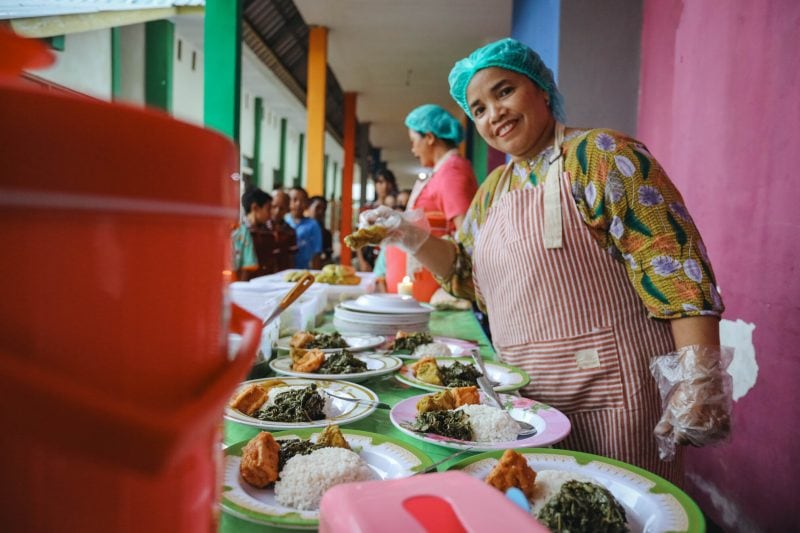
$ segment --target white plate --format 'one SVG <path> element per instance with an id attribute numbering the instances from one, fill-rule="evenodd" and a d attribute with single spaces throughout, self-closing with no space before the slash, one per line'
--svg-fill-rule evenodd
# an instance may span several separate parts
<path id="1" fill-rule="evenodd" d="M 224 479 L 221 505 L 226 512 L 253 522 L 295 529 L 316 529 L 319 525 L 319 510 L 302 511 L 280 505 L 275 500 L 273 487 L 258 489 L 244 482 L 239 473 L 239 467 L 241 460 L 241 450 L 247 442 L 240 442 L 225 449 Z M 416 470 L 429 466 L 433 463 L 427 456 L 412 446 L 394 438 L 362 431 L 342 429 L 343 434 L 350 445 L 369 466 L 379 479 L 397 479 L 411 476 Z M 316 440 L 320 432 L 312 430 L 285 431 L 275 435 L 277 440 L 295 438 Z"/>
<path id="2" fill-rule="evenodd" d="M 527 385 L 530 381 L 528 374 L 520 369 L 506 364 L 489 361 L 485 361 L 486 375 L 491 382 L 497 384 L 493 386 L 495 391 L 502 392 L 510 392 L 518 390 Z M 411 368 L 411 363 L 401 368 L 396 376 L 398 380 L 411 386 L 424 390 L 435 391 L 444 390 L 448 387 L 427 383 L 418 379 Z M 437 366 L 444 367 L 452 365 L 456 361 L 474 366 L 472 358 L 436 358 Z"/>
<path id="3" fill-rule="evenodd" d="M 272 360 L 269 364 L 270 368 L 278 374 L 290 376 L 301 377 L 324 380 L 343 380 L 353 382 L 360 382 L 375 377 L 391 373 L 402 366 L 402 362 L 399 358 L 389 355 L 374 353 L 362 353 L 355 356 L 358 359 L 366 363 L 368 370 L 364 372 L 347 374 L 323 374 L 296 372 L 291 369 L 292 361 L 290 357 L 284 357 Z"/>
<path id="4" fill-rule="evenodd" d="M 299 422 L 293 423 L 261 420 L 244 414 L 226 405 L 224 418 L 238 423 L 267 430 L 278 430 L 323 427 L 334 424 L 343 425 L 365 418 L 374 412 L 376 408 L 376 404 L 363 404 L 329 397 L 329 414 L 325 419 L 306 422 Z M 282 381 L 289 386 L 316 384 L 319 389 L 327 390 L 337 395 L 376 402 L 380 401 L 378 395 L 369 389 L 361 385 L 344 381 L 330 380 L 307 379 L 290 377 L 279 377 L 246 381 L 239 386 L 232 396 L 233 398 L 243 389 L 253 384 L 276 380 Z"/>
<path id="5" fill-rule="evenodd" d="M 637 467 L 611 459 L 586 453 L 563 450 L 532 450 L 516 450 L 523 454 L 532 468 L 538 472 L 544 470 L 558 470 L 577 473 L 594 479 L 609 490 L 624 508 L 631 533 L 653 533 L 666 531 L 683 532 L 704 530 L 704 519 L 697 505 L 677 487 L 662 478 Z M 502 451 L 479 454 L 457 463 L 449 469 L 458 469 L 483 480 L 497 463 Z"/>
<path id="6" fill-rule="evenodd" d="M 346 349 L 352 352 L 367 350 L 381 345 L 386 340 L 384 336 L 372 335 L 343 335 L 342 337 L 348 345 Z M 288 351 L 290 348 L 289 343 L 292 337 L 283 337 L 278 340 L 275 345 L 277 349 Z M 320 350 L 325 353 L 335 353 L 341 351 L 343 348 L 329 348 Z"/>
<path id="7" fill-rule="evenodd" d="M 534 426 L 537 430 L 536 434 L 512 441 L 498 442 L 483 442 L 458 440 L 432 433 L 421 433 L 407 429 L 404 425 L 414 423 L 417 414 L 416 403 L 426 395 L 421 395 L 408 398 L 397 403 L 390 411 L 390 420 L 400 431 L 418 440 L 449 448 L 460 449 L 472 449 L 476 451 L 488 451 L 515 448 L 549 446 L 566 438 L 571 430 L 571 423 L 563 413 L 545 404 L 522 397 L 500 394 L 501 399 L 505 404 L 507 409 L 515 419 L 524 421 Z M 485 395 L 481 392 L 481 402 L 485 404 Z"/>
<path id="8" fill-rule="evenodd" d="M 341 305 L 346 309 L 363 312 L 406 315 L 413 314 L 429 314 L 435 309 L 428 304 L 418 302 L 409 296 L 390 294 L 367 294 L 359 297 L 355 300 L 344 301 Z"/>

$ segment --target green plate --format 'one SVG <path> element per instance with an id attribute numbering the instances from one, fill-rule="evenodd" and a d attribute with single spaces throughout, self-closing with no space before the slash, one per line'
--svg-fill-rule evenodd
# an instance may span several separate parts
<path id="1" fill-rule="evenodd" d="M 319 525 L 319 511 L 301 511 L 280 505 L 275 501 L 273 487 L 262 489 L 255 488 L 244 482 L 239 473 L 242 449 L 249 441 L 242 441 L 228 447 L 225 451 L 224 478 L 221 506 L 225 512 L 242 519 L 261 524 L 294 529 L 316 529 Z M 344 429 L 340 429 L 350 445 L 375 472 L 377 476 L 383 479 L 392 479 L 408 477 L 419 469 L 429 467 L 433 463 L 426 455 L 412 446 L 397 439 L 369 432 Z M 322 429 L 302 429 L 273 433 L 276 439 L 296 438 L 307 439 L 320 433 Z"/>
<path id="2" fill-rule="evenodd" d="M 522 448 L 515 451 L 525 456 L 530 466 L 537 472 L 551 469 L 578 473 L 593 478 L 610 491 L 625 509 L 631 532 L 704 532 L 706 528 L 703 515 L 696 503 L 683 491 L 668 481 L 641 468 L 612 459 L 587 453 L 563 450 L 536 448 Z M 485 478 L 505 451 L 492 451 L 478 454 L 456 463 L 449 468 L 461 470 L 480 479 Z"/>
<path id="3" fill-rule="evenodd" d="M 529 384 L 531 378 L 524 370 L 502 363 L 490 361 L 485 361 L 487 376 L 491 382 L 495 383 L 494 390 L 500 392 L 512 392 L 520 389 Z M 416 378 L 411 368 L 411 364 L 405 364 L 399 369 L 396 377 L 400 381 L 413 387 L 434 392 L 446 389 L 446 387 L 423 382 Z M 440 366 L 449 365 L 456 361 L 473 365 L 475 364 L 470 357 L 464 357 L 448 358 L 442 357 L 435 359 Z"/>

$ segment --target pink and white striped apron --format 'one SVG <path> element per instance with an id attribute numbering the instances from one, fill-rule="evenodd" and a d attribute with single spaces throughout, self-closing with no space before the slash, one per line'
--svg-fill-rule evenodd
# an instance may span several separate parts
<path id="1" fill-rule="evenodd" d="M 493 341 L 502 360 L 528 371 L 532 381 L 521 393 L 563 411 L 573 424 L 571 434 L 558 447 L 611 457 L 638 466 L 681 484 L 681 453 L 671 462 L 660 461 L 653 432 L 661 413 L 659 393 L 648 368 L 649 357 L 674 351 L 669 324 L 648 319 L 645 309 L 627 277 L 625 267 L 600 248 L 581 217 L 572 198 L 569 173 L 559 172 L 561 165 L 553 163 L 543 186 L 503 193 L 512 164 L 507 169 L 494 194 L 502 194 L 491 207 L 475 246 L 473 257 L 474 278 L 477 291 L 487 306 Z M 562 233 L 560 247 L 545 247 L 544 214 L 546 182 L 555 180 L 560 184 L 560 213 Z M 564 129 L 559 125 L 557 148 Z"/>

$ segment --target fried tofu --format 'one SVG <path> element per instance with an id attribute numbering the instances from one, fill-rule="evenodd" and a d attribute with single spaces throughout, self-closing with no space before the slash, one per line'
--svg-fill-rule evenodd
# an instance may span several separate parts
<path id="1" fill-rule="evenodd" d="M 351 449 L 347 441 L 341 432 L 340 428 L 336 425 L 327 426 L 320 435 L 316 443 L 323 446 L 342 448 L 350 450 Z"/>
<path id="2" fill-rule="evenodd" d="M 315 339 L 315 334 L 305 331 L 298 331 L 293 334 L 289 342 L 289 346 L 293 348 L 303 348 Z"/>
<path id="3" fill-rule="evenodd" d="M 387 227 L 374 225 L 359 229 L 344 238 L 344 242 L 347 247 L 357 250 L 367 245 L 373 244 L 374 245 L 380 244 L 388 233 Z"/>
<path id="4" fill-rule="evenodd" d="M 530 501 L 533 497 L 536 476 L 536 472 L 529 466 L 525 457 L 510 449 L 505 451 L 499 462 L 492 470 L 486 478 L 485 482 L 504 493 L 508 488 L 515 487 L 521 490 Z"/>
<path id="5" fill-rule="evenodd" d="M 268 399 L 268 393 L 260 384 L 253 384 L 244 389 L 236 395 L 230 404 L 231 407 L 249 416 L 256 412 Z"/>
<path id="6" fill-rule="evenodd" d="M 455 400 L 450 390 L 444 390 L 444 391 L 431 395 L 426 396 L 419 400 L 416 407 L 418 413 L 423 413 L 431 411 L 437 411 L 450 410 L 455 408 Z"/>
<path id="7" fill-rule="evenodd" d="M 412 370 L 417 378 L 421 381 L 427 383 L 441 386 L 443 383 L 441 373 L 436 361 L 434 357 L 424 357 L 411 366 Z"/>
<path id="8" fill-rule="evenodd" d="M 450 389 L 450 391 L 454 398 L 456 407 L 459 407 L 463 405 L 474 405 L 480 403 L 480 398 L 477 386 L 469 386 L 467 387 L 458 387 Z"/>
<path id="9" fill-rule="evenodd" d="M 292 368 L 295 372 L 312 373 L 319 369 L 325 361 L 325 354 L 319 349 L 313 349 L 307 351 L 300 359 L 293 361 Z"/>
<path id="10" fill-rule="evenodd" d="M 242 450 L 242 457 L 240 465 L 240 474 L 245 481 L 254 487 L 263 488 L 274 482 L 278 479 L 279 457 L 280 446 L 269 432 L 261 432 L 247 443 Z"/>

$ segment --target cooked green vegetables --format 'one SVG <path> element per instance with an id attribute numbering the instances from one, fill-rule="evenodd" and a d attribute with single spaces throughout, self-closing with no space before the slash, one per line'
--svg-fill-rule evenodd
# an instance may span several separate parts
<path id="1" fill-rule="evenodd" d="M 295 389 L 276 395 L 273 402 L 256 413 L 256 418 L 267 421 L 288 422 L 302 422 L 325 419 L 324 409 L 325 401 L 317 391 L 317 384 L 312 384 L 302 389 Z"/>
<path id="2" fill-rule="evenodd" d="M 317 371 L 317 373 L 324 374 L 348 374 L 364 372 L 368 370 L 366 363 L 356 358 L 352 353 L 347 350 L 343 350 L 335 354 L 331 354 Z"/>
<path id="3" fill-rule="evenodd" d="M 311 441 L 296 439 L 278 440 L 279 448 L 279 463 L 278 470 L 280 473 L 287 461 L 296 455 L 307 455 L 318 449 L 324 448 L 325 446 L 313 443 Z"/>
<path id="4" fill-rule="evenodd" d="M 477 382 L 477 378 L 484 375 L 471 364 L 464 364 L 459 361 L 457 361 L 448 366 L 442 365 L 440 368 L 441 379 L 445 387 L 459 387 L 474 386 Z"/>
<path id="5" fill-rule="evenodd" d="M 434 433 L 456 439 L 463 440 L 472 440 L 472 430 L 469 420 L 469 416 L 462 411 L 430 411 L 418 414 L 412 428 L 417 431 Z"/>
<path id="6" fill-rule="evenodd" d="M 548 501 L 539 513 L 538 519 L 552 531 L 558 533 L 617 533 L 627 532 L 625 509 L 618 503 L 607 489 L 593 483 L 583 482 L 573 480 L 563 484 L 560 491 Z"/>
<path id="7" fill-rule="evenodd" d="M 391 348 L 393 352 L 404 352 L 413 353 L 418 346 L 434 343 L 432 336 L 428 333 L 414 333 L 400 338 L 396 338 L 393 343 Z"/>
<path id="8" fill-rule="evenodd" d="M 309 349 L 317 348 L 324 349 L 346 348 L 349 346 L 338 332 L 335 332 L 330 334 L 324 333 L 315 333 L 314 339 L 307 344 L 304 348 Z"/>

